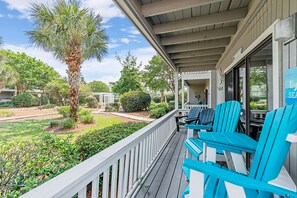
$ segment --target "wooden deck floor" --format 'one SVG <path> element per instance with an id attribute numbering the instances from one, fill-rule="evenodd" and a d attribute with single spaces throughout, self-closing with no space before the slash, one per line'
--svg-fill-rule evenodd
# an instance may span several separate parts
<path id="1" fill-rule="evenodd" d="M 155 165 L 151 172 L 148 176 L 141 188 L 136 196 L 138 198 L 148 197 L 155 198 L 167 198 L 165 197 L 171 198 L 180 197 L 187 184 L 187 183 L 181 169 L 182 164 L 184 159 L 186 155 L 186 150 L 183 144 L 186 138 L 185 132 L 176 132 Z"/>

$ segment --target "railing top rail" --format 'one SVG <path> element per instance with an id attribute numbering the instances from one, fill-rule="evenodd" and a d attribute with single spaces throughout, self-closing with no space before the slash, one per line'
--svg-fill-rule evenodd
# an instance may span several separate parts
<path id="1" fill-rule="evenodd" d="M 116 143 L 95 155 L 72 168 L 57 176 L 38 187 L 30 191 L 22 196 L 23 198 L 42 197 L 60 197 L 68 192 L 73 188 L 79 186 L 85 186 L 94 179 L 94 172 L 98 173 L 105 170 L 108 167 L 114 163 L 124 155 L 126 150 L 127 151 L 135 146 L 145 138 L 145 137 L 149 135 L 148 131 L 152 132 L 155 129 L 160 126 L 172 117 L 178 110 L 174 110 L 159 119 L 154 121 L 136 132 Z"/>

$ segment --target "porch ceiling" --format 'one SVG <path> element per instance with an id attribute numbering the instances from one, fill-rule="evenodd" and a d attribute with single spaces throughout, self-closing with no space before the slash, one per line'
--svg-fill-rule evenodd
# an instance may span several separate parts
<path id="1" fill-rule="evenodd" d="M 230 43 L 230 38 L 236 33 L 238 24 L 240 20 L 244 19 L 248 12 L 248 7 L 251 0 L 160 0 L 114 0 L 158 52 L 167 62 L 172 68 L 181 71 L 198 71 L 215 69 L 220 58 L 226 47 Z"/>

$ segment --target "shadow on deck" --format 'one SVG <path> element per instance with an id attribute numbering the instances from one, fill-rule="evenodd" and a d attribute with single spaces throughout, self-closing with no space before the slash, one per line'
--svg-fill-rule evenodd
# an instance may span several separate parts
<path id="1" fill-rule="evenodd" d="M 166 198 L 164 197 L 172 198 L 177 197 L 181 197 L 182 193 L 184 190 L 187 184 L 183 173 L 181 167 L 186 155 L 186 150 L 183 144 L 186 138 L 185 130 L 181 130 L 181 132 L 176 132 L 168 144 L 164 151 L 160 157 L 152 170 L 142 185 L 141 189 L 139 191 L 136 196 L 138 198 L 146 197 Z"/>

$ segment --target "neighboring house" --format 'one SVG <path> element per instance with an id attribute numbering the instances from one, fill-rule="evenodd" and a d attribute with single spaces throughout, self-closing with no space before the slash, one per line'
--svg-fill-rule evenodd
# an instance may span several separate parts
<path id="1" fill-rule="evenodd" d="M 3 88 L 1 92 L 0 93 L 0 102 L 9 101 L 11 100 L 13 96 L 17 95 L 17 90 L 15 89 Z M 44 92 L 41 90 L 35 89 L 33 90 L 27 91 L 27 93 L 35 94 L 42 93 Z"/>
<path id="2" fill-rule="evenodd" d="M 93 94 L 98 100 L 100 106 L 103 107 L 111 103 L 114 103 L 114 99 L 117 98 L 118 98 L 118 94 L 103 92 L 93 92 Z"/>

